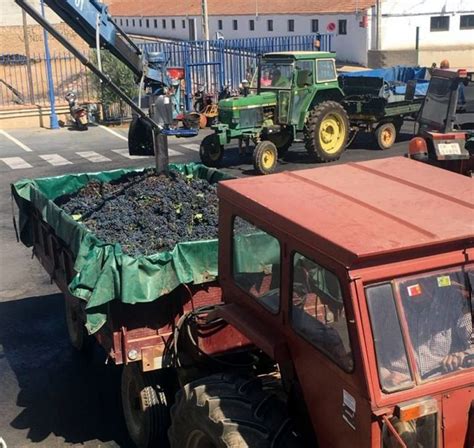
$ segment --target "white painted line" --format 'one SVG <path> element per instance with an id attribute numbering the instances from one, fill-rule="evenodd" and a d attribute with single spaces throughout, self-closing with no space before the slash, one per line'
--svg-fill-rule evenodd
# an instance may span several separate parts
<path id="1" fill-rule="evenodd" d="M 200 149 L 200 145 L 195 143 L 192 143 L 188 144 L 182 144 L 181 146 L 187 149 L 191 149 L 190 150 L 199 152 Z"/>
<path id="2" fill-rule="evenodd" d="M 108 132 L 117 137 L 123 140 L 128 142 L 128 138 L 113 130 L 105 126 L 101 125 L 99 125 L 99 128 L 103 129 Z"/>
<path id="3" fill-rule="evenodd" d="M 182 153 L 171 148 L 168 149 L 168 154 L 170 157 L 175 156 L 183 156 L 183 153 Z"/>
<path id="4" fill-rule="evenodd" d="M 33 150 L 26 145 L 21 142 L 17 139 L 6 132 L 2 130 L 0 130 L 0 134 L 3 135 L 11 141 L 27 152 L 32 152 Z"/>
<path id="5" fill-rule="evenodd" d="M 124 157 L 131 159 L 139 159 L 144 157 L 142 156 L 133 156 L 129 154 L 128 149 L 114 149 L 112 151 Z"/>
<path id="6" fill-rule="evenodd" d="M 6 158 L 1 158 L 0 160 L 6 164 L 12 169 L 19 169 L 32 168 L 32 165 L 27 162 L 20 157 L 10 157 Z"/>
<path id="7" fill-rule="evenodd" d="M 69 161 L 63 157 L 57 154 L 47 154 L 38 156 L 50 164 L 54 166 L 59 166 L 71 164 L 73 163 Z"/>
<path id="8" fill-rule="evenodd" d="M 108 162 L 112 160 L 96 152 L 92 151 L 84 151 L 82 152 L 77 152 L 78 155 L 88 160 L 93 163 L 106 162 Z"/>

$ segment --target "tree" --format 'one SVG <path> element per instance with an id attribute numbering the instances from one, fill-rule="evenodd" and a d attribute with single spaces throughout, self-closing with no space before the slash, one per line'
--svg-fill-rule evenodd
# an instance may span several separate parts
<path id="1" fill-rule="evenodd" d="M 138 86 L 133 73 L 125 64 L 120 61 L 107 50 L 101 50 L 102 71 L 127 95 L 132 98 L 138 95 Z M 127 104 L 112 90 L 104 85 L 96 75 L 92 75 L 92 82 L 95 88 L 98 93 L 99 99 L 105 108 L 109 108 L 116 104 L 119 106 L 121 120 L 127 112 Z M 95 50 L 92 53 L 92 59 L 97 66 L 97 54 Z"/>

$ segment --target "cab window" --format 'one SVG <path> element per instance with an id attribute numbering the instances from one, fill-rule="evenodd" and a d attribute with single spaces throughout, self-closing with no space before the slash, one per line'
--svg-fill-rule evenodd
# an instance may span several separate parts
<path id="1" fill-rule="evenodd" d="M 296 74 L 296 84 L 298 88 L 303 88 L 312 85 L 314 81 L 313 78 L 313 61 L 297 61 L 295 66 Z"/>
<path id="2" fill-rule="evenodd" d="M 249 295 L 273 313 L 277 313 L 280 306 L 280 244 L 277 239 L 258 227 L 240 217 L 235 217 L 233 225 L 233 277 L 236 284 Z"/>
<path id="3" fill-rule="evenodd" d="M 300 253 L 295 253 L 293 257 L 291 325 L 296 332 L 334 361 L 346 371 L 351 371 L 353 367 L 353 361 L 340 282 L 335 274 Z"/>
<path id="4" fill-rule="evenodd" d="M 335 65 L 333 60 L 316 60 L 317 74 L 317 82 L 322 82 L 333 81 L 337 79 Z"/>

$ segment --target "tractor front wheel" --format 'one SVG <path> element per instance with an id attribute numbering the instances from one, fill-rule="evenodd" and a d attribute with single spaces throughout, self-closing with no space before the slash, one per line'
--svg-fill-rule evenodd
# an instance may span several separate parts
<path id="1" fill-rule="evenodd" d="M 328 162 L 338 160 L 344 151 L 349 137 L 349 121 L 347 113 L 341 104 L 334 101 L 326 101 L 318 105 L 310 111 L 304 130 L 304 134 L 305 146 L 308 152 L 319 162 Z"/>
<path id="2" fill-rule="evenodd" d="M 273 395 L 269 395 L 263 391 L 259 380 L 254 378 L 245 378 L 222 374 L 217 374 L 190 383 L 177 393 L 175 405 L 171 408 L 172 424 L 169 431 L 170 448 L 242 448 L 247 447 L 272 448 L 293 448 L 299 445 L 284 404 Z"/>
<path id="3" fill-rule="evenodd" d="M 377 126 L 374 133 L 378 147 L 382 150 L 386 150 L 392 147 L 395 142 L 397 135 L 397 130 L 395 125 L 391 122 L 385 122 L 387 123 L 382 123 Z"/>
<path id="4" fill-rule="evenodd" d="M 199 152 L 202 163 L 209 167 L 218 167 L 222 160 L 224 152 L 224 148 L 220 143 L 217 134 L 212 134 L 205 137 L 201 143 Z"/>
<path id="5" fill-rule="evenodd" d="M 75 297 L 65 295 L 65 303 L 66 321 L 68 333 L 71 344 L 75 349 L 84 354 L 90 354 L 94 341 L 94 337 L 89 335 L 85 326 L 86 321 L 85 306 L 85 301 L 83 304 L 81 300 Z"/>
<path id="6" fill-rule="evenodd" d="M 275 169 L 277 164 L 278 156 L 278 152 L 277 148 L 274 143 L 269 140 L 264 140 L 259 142 L 256 146 L 254 150 L 253 157 L 253 162 L 255 171 L 260 174 L 271 174 Z"/>

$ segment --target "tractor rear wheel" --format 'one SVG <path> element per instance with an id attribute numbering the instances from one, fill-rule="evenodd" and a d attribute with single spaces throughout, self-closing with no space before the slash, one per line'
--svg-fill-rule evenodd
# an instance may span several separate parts
<path id="1" fill-rule="evenodd" d="M 163 375 L 156 371 L 146 372 L 142 372 L 139 361 L 124 366 L 122 373 L 121 391 L 123 412 L 129 436 L 137 448 L 148 448 L 155 447 L 160 448 L 168 446 L 167 437 L 167 433 L 170 423 L 170 419 L 168 402 L 163 385 L 165 383 Z"/>
<path id="2" fill-rule="evenodd" d="M 210 167 L 218 167 L 222 160 L 224 153 L 224 148 L 220 143 L 217 134 L 211 134 L 206 136 L 201 143 L 199 152 L 202 163 Z"/>
<path id="3" fill-rule="evenodd" d="M 310 112 L 305 126 L 304 133 L 305 146 L 308 152 L 319 162 L 328 162 L 338 160 L 344 151 L 349 137 L 349 121 L 347 113 L 341 104 L 334 101 L 326 101 L 315 106 Z"/>
<path id="4" fill-rule="evenodd" d="M 386 122 L 378 125 L 374 133 L 378 147 L 382 150 L 386 150 L 392 147 L 395 142 L 397 135 L 397 130 L 395 125 L 391 122 Z"/>
<path id="5" fill-rule="evenodd" d="M 271 448 L 292 448 L 299 446 L 297 437 L 294 432 L 292 423 L 287 414 L 285 405 L 273 395 L 269 395 L 263 391 L 259 380 L 255 378 L 244 378 L 226 374 L 217 374 L 189 383 L 177 393 L 175 405 L 171 409 L 172 424 L 169 431 L 170 448 Z"/>
<path id="6" fill-rule="evenodd" d="M 260 174 L 271 174 L 275 169 L 277 164 L 278 158 L 278 152 L 277 148 L 274 143 L 269 140 L 261 140 L 256 146 L 254 150 L 253 157 L 253 162 L 255 171 Z"/>

